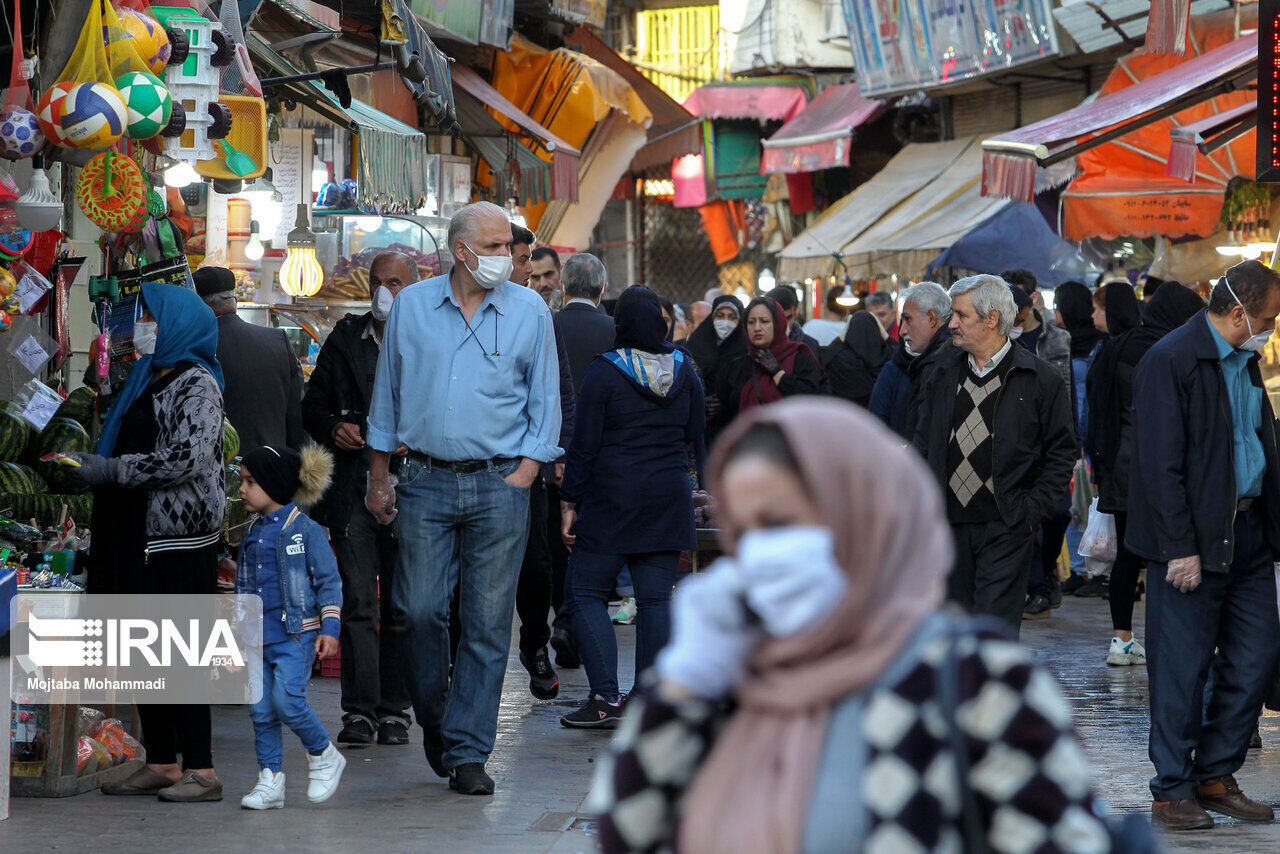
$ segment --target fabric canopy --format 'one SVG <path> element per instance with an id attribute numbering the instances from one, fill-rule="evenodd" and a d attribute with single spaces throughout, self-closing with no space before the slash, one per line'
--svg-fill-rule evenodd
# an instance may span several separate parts
<path id="1" fill-rule="evenodd" d="M 977 147 L 976 138 L 969 137 L 945 142 L 908 144 L 879 172 L 826 210 L 817 221 L 798 236 L 779 253 L 779 280 L 796 281 L 815 276 L 826 276 L 836 271 L 836 257 L 843 257 L 843 249 L 891 210 L 935 179 L 968 149 Z"/>
<path id="2" fill-rule="evenodd" d="M 620 75 L 631 87 L 652 114 L 652 123 L 648 130 L 646 143 L 632 160 L 631 171 L 638 172 L 657 166 L 669 166 L 672 160 L 683 155 L 701 153 L 702 145 L 700 121 L 589 30 L 579 26 L 565 38 L 566 44 L 598 62 Z"/>
<path id="3" fill-rule="evenodd" d="M 527 115 L 499 93 L 470 68 L 459 64 L 454 67 L 452 77 L 455 84 L 474 99 L 491 110 L 499 113 L 539 144 L 551 162 L 552 194 L 556 197 L 576 202 L 578 190 L 578 172 L 580 151 L 567 143 Z M 469 129 L 464 121 L 464 134 Z"/>
<path id="4" fill-rule="evenodd" d="M 850 164 L 851 130 L 882 113 L 886 102 L 863 97 L 855 83 L 827 87 L 798 114 L 762 143 L 764 150 L 761 166 L 761 174 L 809 172 Z"/>
<path id="5" fill-rule="evenodd" d="M 526 204 L 545 202 L 555 197 L 552 176 L 553 164 L 544 160 L 524 145 L 515 143 L 504 127 L 490 114 L 483 103 L 458 86 L 455 92 L 457 115 L 469 143 L 494 172 L 502 174 L 513 152 L 520 168 L 521 188 L 521 201 Z"/>
<path id="6" fill-rule="evenodd" d="M 1187 147 L 1178 156 L 1194 156 L 1193 164 L 1181 161 L 1175 170 L 1168 170 L 1172 128 L 1194 126 L 1205 119 L 1224 116 L 1256 99 L 1252 92 L 1240 91 L 1205 99 L 1076 156 L 1079 174 L 1062 194 L 1062 235 L 1068 239 L 1163 236 L 1169 238 L 1207 235 L 1216 230 L 1226 188 L 1234 176 L 1255 177 L 1255 132 L 1248 132 L 1207 154 Z M 1193 19 L 1187 45 L 1188 56 L 1136 52 L 1120 59 L 1103 86 L 1099 102 L 1196 64 L 1226 49 L 1233 51 L 1256 36 L 1234 39 L 1234 18 L 1230 10 Z M 1166 171 L 1188 174 L 1194 169 L 1194 183 L 1166 176 Z M 1243 25 L 1249 27 L 1257 9 L 1242 9 Z"/>
<path id="7" fill-rule="evenodd" d="M 1014 202 L 1002 207 L 994 214 L 948 247 L 927 266 L 931 276 L 938 267 L 949 266 L 980 273 L 998 274 L 1007 269 L 1020 268 L 1033 272 L 1041 286 L 1055 287 L 1067 281 L 1082 278 L 1076 266 L 1077 248 L 1059 237 L 1032 203 Z M 1064 270 L 1064 262 L 1072 265 Z"/>
<path id="8" fill-rule="evenodd" d="M 1146 55 L 1135 58 L 1166 63 L 1158 74 L 1121 80 L 1114 71 L 1097 99 L 1057 115 L 985 141 L 983 192 L 1028 201 L 1033 197 L 1036 165 L 1049 165 L 1100 145 L 1110 139 L 1242 87 L 1257 76 L 1258 36 L 1254 33 L 1217 46 L 1183 63 L 1174 58 Z"/>
<path id="9" fill-rule="evenodd" d="M 1257 102 L 1255 100 L 1182 126 L 1174 126 L 1169 129 L 1170 143 L 1170 153 L 1166 169 L 1166 175 L 1194 182 L 1197 163 L 1196 151 L 1208 154 L 1255 128 L 1257 121 Z"/>
<path id="10" fill-rule="evenodd" d="M 791 77 L 747 78 L 746 79 L 706 84 L 693 91 L 684 102 L 684 106 L 692 115 L 705 119 L 755 119 L 763 123 L 770 121 L 789 121 L 801 112 L 809 102 L 810 92 L 808 85 Z"/>

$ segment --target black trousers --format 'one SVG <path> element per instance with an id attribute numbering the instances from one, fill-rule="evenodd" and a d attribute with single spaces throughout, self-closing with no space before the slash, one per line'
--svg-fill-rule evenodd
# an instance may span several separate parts
<path id="1" fill-rule="evenodd" d="M 552 561 L 550 548 L 548 524 L 548 494 L 543 479 L 539 477 L 530 489 L 530 509 L 529 532 L 517 587 L 516 610 L 520 620 L 519 645 L 522 654 L 530 658 L 549 643 L 551 631 L 547 620 L 553 601 Z"/>
<path id="2" fill-rule="evenodd" d="M 406 683 L 405 642 L 403 624 L 392 604 L 393 581 L 397 565 L 398 545 L 394 525 L 382 525 L 357 501 L 345 534 L 332 534 L 331 539 L 342 580 L 343 595 L 342 622 L 340 634 L 342 707 L 345 714 L 362 715 L 375 722 L 387 717 L 397 717 L 407 722 L 410 699 Z"/>
<path id="3" fill-rule="evenodd" d="M 1271 550 L 1265 539 L 1261 506 L 1238 514 L 1235 521 L 1234 559 L 1227 572 L 1203 572 L 1199 586 L 1185 594 L 1165 582 L 1167 564 L 1149 563 L 1146 603 L 1146 633 L 1151 714 L 1149 754 L 1156 772 L 1149 785 L 1155 801 L 1193 798 L 1200 782 L 1236 772 L 1244 762 L 1252 732 L 1274 673 L 1280 634 Z M 1206 707 L 1202 701 L 1210 666 L 1214 666 L 1214 682 Z"/>
<path id="4" fill-rule="evenodd" d="M 566 592 L 566 583 L 569 555 L 569 551 L 564 544 L 561 531 L 562 525 L 561 501 L 558 488 L 554 483 L 547 483 L 547 522 L 546 526 L 551 562 L 551 581 L 552 587 L 551 606 L 555 614 L 552 625 L 556 629 L 570 630 L 569 610 L 565 608 Z"/>
<path id="5" fill-rule="evenodd" d="M 956 562 L 948 580 L 948 597 L 974 613 L 994 616 L 1011 625 L 1016 633 L 1020 625 L 1027 592 L 1031 557 L 1035 543 L 1035 532 L 1028 528 L 1010 528 L 1002 520 L 993 522 L 952 524 L 956 545 Z"/>
<path id="6" fill-rule="evenodd" d="M 1119 512 L 1114 514 L 1117 539 L 1117 555 L 1112 567 L 1109 582 L 1109 606 L 1114 630 L 1132 631 L 1132 619 L 1138 581 L 1143 564 L 1142 559 L 1128 550 L 1123 543 L 1127 526 L 1127 513 Z"/>

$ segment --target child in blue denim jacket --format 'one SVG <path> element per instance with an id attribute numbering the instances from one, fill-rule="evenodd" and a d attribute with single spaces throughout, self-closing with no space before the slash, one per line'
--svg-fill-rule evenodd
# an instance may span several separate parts
<path id="1" fill-rule="evenodd" d="M 284 806 L 282 722 L 289 725 L 308 752 L 309 771 L 308 800 L 318 804 L 334 795 L 346 763 L 305 698 L 314 658 L 327 658 L 337 654 L 342 593 L 337 564 L 324 529 L 299 510 L 317 501 L 329 484 L 333 462 L 327 451 L 310 445 L 301 452 L 265 446 L 251 451 L 242 462 L 240 495 L 247 510 L 259 514 L 246 530 L 237 571 L 236 593 L 260 595 L 263 606 L 262 657 L 262 697 L 251 709 L 260 775 L 256 786 L 240 801 L 243 808 L 260 810 Z"/>

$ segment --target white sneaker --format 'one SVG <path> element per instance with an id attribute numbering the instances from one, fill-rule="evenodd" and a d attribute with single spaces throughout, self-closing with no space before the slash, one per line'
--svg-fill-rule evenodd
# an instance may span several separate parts
<path id="1" fill-rule="evenodd" d="M 634 623 L 638 610 L 635 597 L 627 597 L 622 600 L 618 610 L 611 617 L 612 623 L 623 625 L 630 625 Z"/>
<path id="2" fill-rule="evenodd" d="M 1131 661 L 1131 665 L 1139 666 L 1147 664 L 1147 657 L 1144 649 L 1135 639 L 1130 641 L 1128 650 Z"/>
<path id="3" fill-rule="evenodd" d="M 256 810 L 276 809 L 284 807 L 285 797 L 285 774 L 281 772 L 273 772 L 267 768 L 262 768 L 257 783 L 253 789 L 241 799 L 241 808 Z"/>
<path id="4" fill-rule="evenodd" d="M 321 756 L 308 755 L 309 770 L 308 799 L 314 803 L 321 803 L 329 799 L 336 791 L 343 771 L 347 763 L 345 758 L 330 741 Z"/>
<path id="5" fill-rule="evenodd" d="M 1147 662 L 1145 650 L 1135 639 L 1125 642 L 1113 636 L 1105 663 L 1114 666 L 1122 666 L 1145 665 Z"/>

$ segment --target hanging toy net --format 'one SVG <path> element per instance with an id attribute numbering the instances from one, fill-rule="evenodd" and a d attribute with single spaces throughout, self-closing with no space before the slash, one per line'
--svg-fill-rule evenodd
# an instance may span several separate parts
<path id="1" fill-rule="evenodd" d="M 20 0 L 15 0 L 14 7 L 12 62 L 7 96 L 3 107 L 0 111 L 0 156 L 15 160 L 34 156 L 43 146 L 45 140 L 39 126 L 24 67 L 24 57 L 21 8 Z"/>

